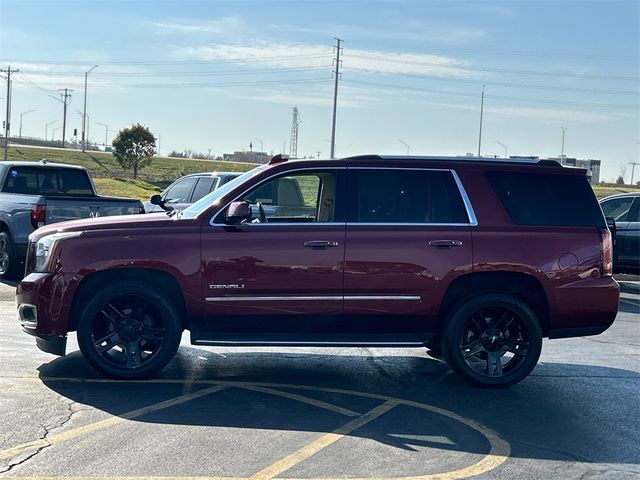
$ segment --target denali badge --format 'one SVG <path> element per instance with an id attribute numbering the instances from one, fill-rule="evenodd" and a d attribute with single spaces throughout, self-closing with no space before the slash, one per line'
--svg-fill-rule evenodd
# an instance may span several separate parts
<path id="1" fill-rule="evenodd" d="M 241 289 L 245 288 L 245 284 L 210 284 L 210 289 Z"/>

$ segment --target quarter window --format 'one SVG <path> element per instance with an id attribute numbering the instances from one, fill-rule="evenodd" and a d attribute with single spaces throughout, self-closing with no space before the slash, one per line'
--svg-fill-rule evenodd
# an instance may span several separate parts
<path id="1" fill-rule="evenodd" d="M 626 220 L 632 205 L 634 197 L 624 197 L 620 198 L 617 198 L 606 201 L 601 204 L 602 209 L 606 217 L 612 218 L 616 221 L 620 222 Z"/>
<path id="2" fill-rule="evenodd" d="M 355 180 L 353 186 L 356 192 L 356 200 L 355 211 L 351 213 L 352 221 L 366 223 L 465 223 L 470 223 L 460 192 L 450 171 L 408 170 L 389 170 L 385 169 L 375 170 L 358 169 L 354 172 Z"/>
<path id="3" fill-rule="evenodd" d="M 206 195 L 211 191 L 214 184 L 217 178 L 213 177 L 202 177 L 198 179 L 198 182 L 194 190 L 192 197 L 191 202 L 195 202 Z"/>

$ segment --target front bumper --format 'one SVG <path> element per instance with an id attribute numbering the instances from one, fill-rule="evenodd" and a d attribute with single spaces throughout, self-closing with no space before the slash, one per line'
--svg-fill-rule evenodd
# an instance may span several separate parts
<path id="1" fill-rule="evenodd" d="M 40 350 L 57 355 L 64 355 L 66 351 L 66 345 L 68 326 L 68 319 L 70 311 L 72 293 L 76 284 L 74 277 L 62 274 L 38 273 L 31 273 L 22 280 L 16 289 L 16 302 L 18 317 L 24 332 L 35 337 L 37 346 Z"/>

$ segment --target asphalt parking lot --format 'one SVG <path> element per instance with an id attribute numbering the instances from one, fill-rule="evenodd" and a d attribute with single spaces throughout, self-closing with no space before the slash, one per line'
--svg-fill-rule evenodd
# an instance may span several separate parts
<path id="1" fill-rule="evenodd" d="M 176 358 L 158 377 L 147 381 L 112 381 L 99 376 L 84 361 L 71 338 L 67 357 L 57 357 L 37 351 L 34 339 L 22 333 L 16 319 L 12 285 L 0 284 L 0 324 L 4 333 L 0 342 L 0 476 L 11 478 L 115 478 L 248 479 L 418 479 L 491 478 L 636 479 L 640 474 L 640 293 L 624 293 L 619 315 L 613 327 L 600 336 L 545 342 L 540 363 L 528 379 L 506 390 L 472 388 L 450 372 L 446 365 L 426 356 L 424 349 L 209 348 L 189 346 L 186 335 Z"/>

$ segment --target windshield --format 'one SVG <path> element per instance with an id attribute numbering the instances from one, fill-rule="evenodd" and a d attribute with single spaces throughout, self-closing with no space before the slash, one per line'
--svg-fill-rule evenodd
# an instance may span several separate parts
<path id="1" fill-rule="evenodd" d="M 210 193 L 180 212 L 179 218 L 184 219 L 190 219 L 195 218 L 205 211 L 210 207 L 218 202 L 228 193 L 247 180 L 268 168 L 268 165 L 264 165 L 248 171 L 224 184 L 224 185 Z"/>

